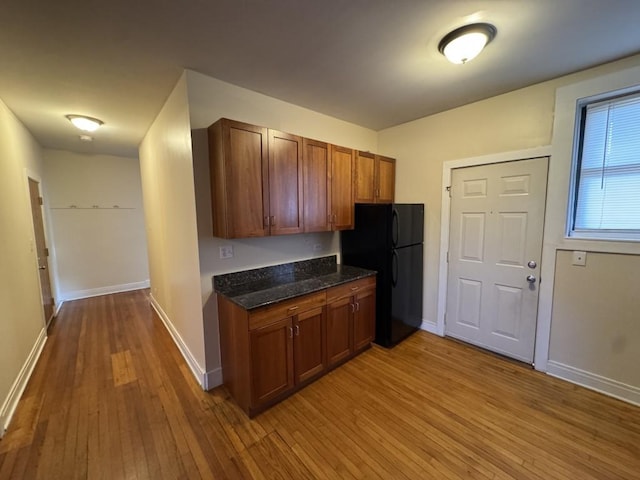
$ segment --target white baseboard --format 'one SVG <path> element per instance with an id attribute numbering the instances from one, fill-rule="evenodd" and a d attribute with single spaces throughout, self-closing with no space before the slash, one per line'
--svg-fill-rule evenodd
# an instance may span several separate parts
<path id="1" fill-rule="evenodd" d="M 65 300 L 60 300 L 55 306 L 53 317 L 57 317 L 63 304 L 64 304 Z M 50 321 L 49 322 L 50 324 Z"/>
<path id="2" fill-rule="evenodd" d="M 547 364 L 547 374 L 585 387 L 615 398 L 640 406 L 640 388 L 635 386 L 630 385 L 570 366 L 555 361 L 549 360 Z"/>
<path id="3" fill-rule="evenodd" d="M 0 409 L 0 438 L 3 436 L 11 420 L 20 399 L 25 389 L 29 379 L 41 354 L 47 339 L 46 330 L 44 327 L 40 333 L 30 353 L 20 371 Z"/>
<path id="4" fill-rule="evenodd" d="M 204 390 L 210 390 L 214 388 L 223 384 L 222 371 L 221 367 L 216 369 L 206 372 Z"/>
<path id="5" fill-rule="evenodd" d="M 62 302 L 67 301 L 104 295 L 142 289 L 149 288 L 150 284 L 149 279 L 144 281 L 101 287 L 90 289 L 70 291 L 63 294 Z"/>
<path id="6" fill-rule="evenodd" d="M 208 378 L 209 372 L 206 372 L 198 363 L 192 354 L 184 341 L 165 312 L 154 297 L 150 295 L 151 304 L 164 324 L 175 343 L 200 386 L 206 391 L 210 380 Z M 212 382 L 215 382 L 216 370 L 211 372 Z"/>
<path id="7" fill-rule="evenodd" d="M 420 329 L 436 335 L 442 336 L 444 335 L 440 333 L 436 323 L 430 321 L 424 320 L 423 320 L 421 324 Z"/>

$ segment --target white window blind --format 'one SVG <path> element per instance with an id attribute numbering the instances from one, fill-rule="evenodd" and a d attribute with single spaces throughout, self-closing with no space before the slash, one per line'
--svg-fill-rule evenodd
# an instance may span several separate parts
<path id="1" fill-rule="evenodd" d="M 601 238 L 610 232 L 613 239 L 628 234 L 633 237 L 640 232 L 640 93 L 601 102 L 589 104 L 584 108 L 582 137 L 578 167 L 577 186 L 572 234 L 578 236 L 589 236 L 590 232 Z"/>

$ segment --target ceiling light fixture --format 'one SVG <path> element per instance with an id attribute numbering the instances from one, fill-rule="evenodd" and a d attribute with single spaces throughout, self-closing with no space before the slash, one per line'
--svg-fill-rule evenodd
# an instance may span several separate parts
<path id="1" fill-rule="evenodd" d="M 451 62 L 455 64 L 464 64 L 476 57 L 491 40 L 496 36 L 497 30 L 493 25 L 486 23 L 476 23 L 463 26 L 452 31 L 443 37 L 438 46 L 438 50 Z"/>
<path id="2" fill-rule="evenodd" d="M 81 115 L 74 115 L 70 114 L 65 117 L 77 128 L 83 131 L 93 132 L 99 128 L 104 122 L 98 119 Z"/>

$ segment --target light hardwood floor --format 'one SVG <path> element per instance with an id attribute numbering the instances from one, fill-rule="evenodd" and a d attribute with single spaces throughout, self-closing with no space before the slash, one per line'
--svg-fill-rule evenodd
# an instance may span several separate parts
<path id="1" fill-rule="evenodd" d="M 525 366 L 467 346 L 420 331 L 390 351 L 376 346 L 251 421 L 228 397 L 223 388 L 202 392 L 162 324 L 149 306 L 147 290 L 67 302 L 51 328 L 49 339 L 8 431 L 0 443 L 0 478 L 51 479 L 196 478 L 213 479 L 271 478 L 384 479 L 640 479 L 640 409 L 534 371 Z"/>

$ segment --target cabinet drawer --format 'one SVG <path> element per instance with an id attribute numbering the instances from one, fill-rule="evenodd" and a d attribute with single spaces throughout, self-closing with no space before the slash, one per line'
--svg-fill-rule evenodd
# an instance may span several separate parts
<path id="1" fill-rule="evenodd" d="M 326 302 L 326 293 L 323 291 L 316 293 L 302 296 L 280 302 L 275 304 L 260 308 L 250 313 L 249 318 L 249 330 L 259 328 L 277 320 L 298 314 L 311 309 L 324 306 Z"/>
<path id="2" fill-rule="evenodd" d="M 351 282 L 327 289 L 326 293 L 327 297 L 326 300 L 328 304 L 338 299 L 352 295 L 368 287 L 376 285 L 376 276 L 371 276 Z"/>

